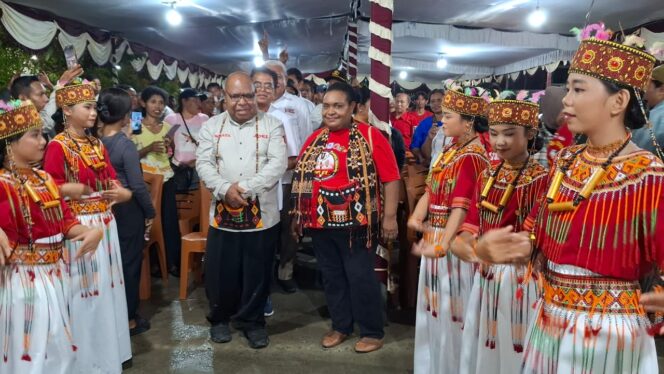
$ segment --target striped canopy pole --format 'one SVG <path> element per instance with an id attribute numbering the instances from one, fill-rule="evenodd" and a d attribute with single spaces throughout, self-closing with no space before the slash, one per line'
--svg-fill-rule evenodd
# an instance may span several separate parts
<path id="1" fill-rule="evenodd" d="M 393 0 L 371 0 L 371 17 L 369 26 L 371 37 L 369 52 L 368 52 L 371 64 L 371 74 L 369 80 L 369 88 L 371 92 L 371 97 L 370 118 L 371 124 L 385 131 L 390 132 L 389 119 L 389 100 L 391 96 L 390 81 L 390 71 L 392 64 L 391 48 L 392 40 L 392 32 Z"/>
<path id="2" fill-rule="evenodd" d="M 359 7 L 359 0 L 352 0 L 351 5 L 351 15 L 349 20 L 348 33 L 348 69 L 349 81 L 352 81 L 352 79 L 357 77 L 357 64 L 358 42 L 358 35 L 357 33 L 358 27 L 357 23 Z"/>

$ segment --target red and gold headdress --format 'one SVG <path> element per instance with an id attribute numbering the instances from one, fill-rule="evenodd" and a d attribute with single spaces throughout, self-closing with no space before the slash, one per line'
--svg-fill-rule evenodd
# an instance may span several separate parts
<path id="1" fill-rule="evenodd" d="M 582 39 L 579 47 L 571 63 L 569 72 L 587 75 L 592 77 L 642 90 L 646 88 L 649 82 L 655 62 L 654 56 L 639 49 L 642 45 L 642 39 L 634 35 L 627 36 L 622 44 L 608 40 L 612 35 L 611 30 L 605 30 L 603 24 L 592 24 L 582 30 L 574 29 L 578 31 L 578 36 Z"/>
<path id="2" fill-rule="evenodd" d="M 78 82 L 74 82 L 63 87 L 58 87 L 56 90 L 56 104 L 58 108 L 62 108 L 64 106 L 69 106 L 84 102 L 96 102 L 96 93 L 93 85 L 86 81 L 80 81 Z"/>
<path id="3" fill-rule="evenodd" d="M 38 111 L 31 101 L 27 100 L 23 101 L 19 100 L 14 100 L 8 102 L 0 101 L 0 140 L 25 132 L 34 128 L 42 127 L 42 121 Z"/>
<path id="4" fill-rule="evenodd" d="M 475 117 L 476 116 L 486 117 L 488 101 L 484 97 L 480 96 L 479 91 L 475 88 L 468 88 L 466 94 L 453 89 L 449 89 L 447 90 L 443 100 L 443 109 L 461 114 Z"/>
<path id="5" fill-rule="evenodd" d="M 537 92 L 531 95 L 528 91 L 520 91 L 517 95 L 510 91 L 504 91 L 498 99 L 494 100 L 488 104 L 488 118 L 489 126 L 505 124 L 520 126 L 533 129 L 538 129 L 539 125 L 539 106 L 537 102 L 542 95 L 544 91 Z M 515 96 L 515 100 L 510 98 Z"/>

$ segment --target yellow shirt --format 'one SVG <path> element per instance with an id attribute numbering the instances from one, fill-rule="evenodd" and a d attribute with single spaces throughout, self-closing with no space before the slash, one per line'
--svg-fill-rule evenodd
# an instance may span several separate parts
<path id="1" fill-rule="evenodd" d="M 164 182 L 170 179 L 174 174 L 170 164 L 168 153 L 159 153 L 150 151 L 145 157 L 141 159 L 141 165 L 144 172 L 155 174 L 159 174 L 164 176 Z M 170 129 L 170 125 L 163 121 L 161 129 L 158 133 L 154 133 L 145 127 L 144 126 L 141 134 L 133 135 L 132 140 L 136 145 L 139 151 L 157 141 L 163 141 L 165 137 Z"/>

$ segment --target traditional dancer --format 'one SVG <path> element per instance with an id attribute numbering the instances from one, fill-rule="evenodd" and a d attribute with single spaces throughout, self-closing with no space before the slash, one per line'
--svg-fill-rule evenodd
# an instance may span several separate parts
<path id="1" fill-rule="evenodd" d="M 72 254 L 78 257 L 96 249 L 102 236 L 101 230 L 85 227 L 78 222 L 62 198 L 53 179 L 46 173 L 29 166 L 42 160 L 46 142 L 42 135 L 42 121 L 36 108 L 28 101 L 0 102 L 0 166 L 0 305 L 0 325 L 2 354 L 3 358 L 0 362 L 0 373 L 54 373 L 71 374 L 78 344 L 72 340 L 69 310 L 69 276 L 63 260 L 63 242 L 64 238 L 79 242 L 79 252 Z"/>
<path id="2" fill-rule="evenodd" d="M 486 113 L 487 101 L 478 95 L 480 90 L 473 88 L 464 93 L 452 89 L 448 90 L 443 101 L 445 136 L 457 138 L 456 142 L 447 147 L 434 161 L 428 177 L 426 192 L 419 201 L 408 223 L 410 228 L 425 233 L 425 240 L 414 246 L 414 252 L 424 256 L 421 261 L 417 309 L 414 368 L 416 373 L 458 373 L 463 318 L 467 296 L 471 289 L 475 265 L 461 260 L 447 251 L 453 239 L 464 220 L 479 175 L 489 164 L 486 151 L 477 134 L 486 131 Z M 428 224 L 423 223 L 428 216 Z"/>
<path id="3" fill-rule="evenodd" d="M 78 258 L 73 258 L 79 246 L 72 242 L 66 242 L 69 253 L 69 261 L 72 284 L 71 303 L 74 337 L 78 344 L 77 370 L 89 373 L 120 373 L 123 363 L 131 358 L 127 311 L 120 249 L 116 223 L 110 208 L 112 204 L 127 201 L 131 198 L 131 192 L 123 187 L 116 179 L 116 175 L 104 146 L 99 140 L 87 134 L 86 130 L 94 125 L 97 115 L 94 89 L 90 84 L 77 82 L 57 89 L 56 94 L 57 105 L 62 111 L 65 127 L 47 146 L 44 169 L 52 175 L 64 196 L 69 198 L 69 205 L 76 216 L 84 224 L 103 229 L 104 236 L 97 251 Z"/>
<path id="4" fill-rule="evenodd" d="M 522 230 L 522 225 L 535 203 L 546 191 L 548 184 L 548 172 L 532 156 L 536 151 L 539 106 L 529 101 L 503 99 L 490 102 L 488 115 L 490 131 L 491 146 L 501 159 L 501 163 L 484 170 L 476 187 L 466 220 L 461 228 L 461 232 L 451 247 L 452 253 L 463 260 L 470 262 L 478 262 L 474 252 L 476 237 L 489 230 L 511 225 L 516 233 Z M 537 300 L 536 283 L 530 278 L 526 279 L 526 265 L 493 265 L 489 263 L 481 263 L 475 276 L 464 323 L 460 373 L 517 373 L 521 367 L 524 340 L 528 323 L 534 315 L 533 304 Z"/>
<path id="5" fill-rule="evenodd" d="M 654 57 L 634 47 L 596 38 L 583 40 L 571 64 L 567 83 L 569 91 L 563 100 L 564 111 L 570 130 L 587 136 L 588 144 L 569 147 L 561 151 L 552 168 L 552 178 L 546 197 L 532 211 L 523 227 L 530 232 L 513 233 L 513 227 L 490 231 L 479 240 L 477 254 L 494 262 L 508 262 L 531 256 L 531 238 L 535 254 L 543 253 L 543 294 L 526 338 L 522 372 L 527 373 L 595 373 L 658 373 L 658 365 L 654 339 L 648 333 L 649 322 L 639 302 L 639 279 L 655 265 L 664 266 L 664 242 L 655 236 L 664 230 L 664 210 L 662 188 L 664 184 L 664 163 L 654 155 L 637 147 L 631 140 L 630 129 L 642 127 L 646 122 L 641 100 L 641 92 L 648 83 L 654 63 Z M 591 25 L 582 35 L 593 29 L 597 37 L 611 34 L 597 25 Z M 639 42 L 638 38 L 626 37 L 627 42 Z"/>

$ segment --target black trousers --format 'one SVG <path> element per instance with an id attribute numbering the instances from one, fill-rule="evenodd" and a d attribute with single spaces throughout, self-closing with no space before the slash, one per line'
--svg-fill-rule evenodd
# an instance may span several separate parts
<path id="1" fill-rule="evenodd" d="M 269 229 L 253 232 L 234 232 L 219 230 L 211 227 L 208 234 L 205 258 L 205 287 L 210 309 L 207 319 L 213 324 L 234 322 L 237 328 L 247 331 L 265 328 L 264 307 L 270 291 L 275 252 L 279 236 L 279 224 Z"/>
<path id="2" fill-rule="evenodd" d="M 181 256 L 181 236 L 179 228 L 177 207 L 176 198 L 176 181 L 172 178 L 163 184 L 161 210 L 163 234 L 166 248 L 167 265 L 169 269 L 175 267 L 179 269 Z"/>
<path id="3" fill-rule="evenodd" d="M 293 274 L 294 262 L 297 250 L 297 246 L 292 237 L 290 231 L 290 227 L 291 219 L 289 214 L 290 208 L 291 188 L 291 184 L 282 184 L 283 208 L 280 213 L 280 224 L 281 226 L 279 248 L 279 259 L 278 279 L 283 280 L 288 280 L 293 278 Z"/>
<path id="4" fill-rule="evenodd" d="M 367 238 L 365 230 L 333 229 L 310 230 L 315 254 L 323 279 L 323 286 L 334 330 L 344 334 L 352 334 L 354 322 L 358 324 L 360 331 L 360 336 L 380 339 L 384 337 L 383 305 L 381 294 L 380 284 L 374 272 L 374 264 L 377 240 L 373 239 L 371 248 L 366 247 Z"/>
<path id="5" fill-rule="evenodd" d="M 142 210 L 134 198 L 125 203 L 114 205 L 113 211 L 117 224 L 121 252 L 129 321 L 135 319 L 137 310 L 139 305 L 139 288 L 143 256 L 145 225 L 145 218 Z"/>

